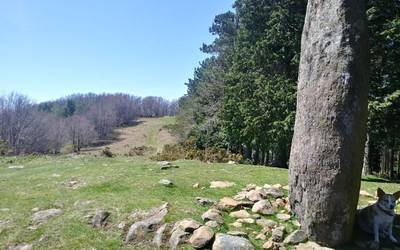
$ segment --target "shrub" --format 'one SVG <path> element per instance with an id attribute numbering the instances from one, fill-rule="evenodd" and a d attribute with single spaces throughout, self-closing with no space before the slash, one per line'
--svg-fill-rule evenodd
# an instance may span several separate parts
<path id="1" fill-rule="evenodd" d="M 144 153 L 151 152 L 155 151 L 156 150 L 152 147 L 142 146 L 139 147 L 135 147 L 131 149 L 130 150 L 128 154 L 128 156 L 142 156 L 146 154 Z"/>
<path id="2" fill-rule="evenodd" d="M 109 147 L 105 147 L 102 151 L 102 155 L 108 157 L 113 157 L 114 155 L 111 151 Z"/>
<path id="3" fill-rule="evenodd" d="M 7 143 L 4 141 L 0 140 L 0 155 L 4 156 L 5 155 L 7 154 L 8 150 Z"/>

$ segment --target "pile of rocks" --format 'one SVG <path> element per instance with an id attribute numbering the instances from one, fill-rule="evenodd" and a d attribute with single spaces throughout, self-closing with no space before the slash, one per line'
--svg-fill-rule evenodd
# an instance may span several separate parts
<path id="1" fill-rule="evenodd" d="M 165 204 L 131 225 L 125 237 L 125 242 L 149 242 L 159 248 L 165 247 L 176 250 L 181 244 L 187 244 L 196 249 L 211 249 L 215 250 L 234 249 L 250 250 L 255 249 L 254 242 L 266 249 L 286 249 L 286 247 L 301 249 L 312 245 L 312 249 L 319 249 L 316 244 L 307 242 L 307 236 L 305 232 L 299 229 L 300 225 L 291 215 L 289 203 L 283 187 L 279 185 L 265 185 L 261 187 L 250 183 L 233 197 L 224 197 L 217 202 L 203 197 L 196 197 L 197 203 L 210 208 L 201 215 L 202 222 L 197 221 L 190 218 L 181 220 L 174 223 L 164 223 L 164 218 L 168 212 L 168 204 Z"/>

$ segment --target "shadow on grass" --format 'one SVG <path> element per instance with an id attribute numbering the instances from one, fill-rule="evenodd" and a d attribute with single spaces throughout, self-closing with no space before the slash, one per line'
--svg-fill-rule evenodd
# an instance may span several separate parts
<path id="1" fill-rule="evenodd" d="M 400 180 L 394 180 L 386 179 L 374 176 L 366 176 L 368 177 L 364 177 L 363 176 L 362 181 L 369 182 L 384 183 L 388 183 L 399 184 L 400 182 Z"/>

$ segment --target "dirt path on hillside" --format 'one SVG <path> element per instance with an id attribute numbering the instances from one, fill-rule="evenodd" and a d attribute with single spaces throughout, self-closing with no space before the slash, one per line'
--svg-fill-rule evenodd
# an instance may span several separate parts
<path id="1" fill-rule="evenodd" d="M 115 130 L 116 135 L 116 139 L 109 144 L 103 146 L 84 149 L 82 153 L 96 154 L 100 154 L 105 147 L 109 147 L 112 152 L 119 155 L 128 155 L 133 149 L 141 147 L 147 147 L 154 153 L 162 150 L 163 146 L 167 144 L 172 144 L 176 143 L 176 138 L 163 126 L 174 123 L 174 117 L 163 117 L 161 118 L 143 118 L 139 119 L 136 125 L 130 127 L 120 128 Z"/>

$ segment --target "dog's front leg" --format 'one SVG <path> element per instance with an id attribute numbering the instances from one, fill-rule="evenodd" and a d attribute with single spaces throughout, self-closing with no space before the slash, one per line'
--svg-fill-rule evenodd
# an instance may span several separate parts
<path id="1" fill-rule="evenodd" d="M 373 223 L 374 240 L 377 243 L 379 243 L 379 224 L 375 219 Z"/>
<path id="2" fill-rule="evenodd" d="M 398 243 L 397 239 L 393 236 L 393 223 L 391 223 L 388 230 L 388 234 L 390 239 L 393 243 Z"/>

